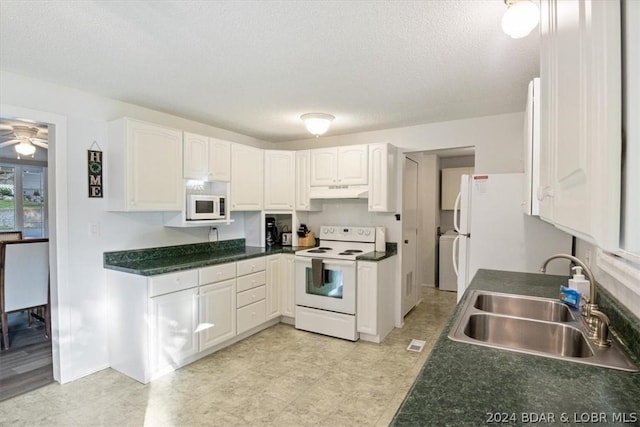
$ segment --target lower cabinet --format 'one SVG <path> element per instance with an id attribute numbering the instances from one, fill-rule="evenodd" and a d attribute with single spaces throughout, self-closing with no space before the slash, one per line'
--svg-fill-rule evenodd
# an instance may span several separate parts
<path id="1" fill-rule="evenodd" d="M 393 314 L 393 305 L 388 302 L 394 300 L 394 276 L 396 257 L 395 256 L 377 262 L 357 261 L 356 324 L 361 340 L 380 343 L 394 327 Z"/>
<path id="2" fill-rule="evenodd" d="M 199 328 L 200 352 L 232 338 L 236 336 L 236 280 L 234 279 L 199 287 L 199 298 L 200 306 L 199 317 L 200 323 Z"/>
<path id="3" fill-rule="evenodd" d="M 281 292 L 283 266 L 284 260 L 281 255 L 272 255 L 266 257 L 266 280 L 267 292 L 266 299 L 267 319 L 272 319 L 280 316 L 281 312 L 281 300 L 280 296 Z"/>
<path id="4" fill-rule="evenodd" d="M 295 259 L 294 255 L 290 255 L 281 255 L 282 262 L 281 263 L 280 304 L 280 311 L 282 316 L 293 318 L 295 317 Z"/>
<path id="5" fill-rule="evenodd" d="M 241 334 L 263 323 L 267 320 L 267 304 L 265 299 L 267 295 L 266 275 L 265 272 L 266 264 L 264 258 L 257 258 L 237 262 L 237 267 L 237 292 L 236 306 L 237 308 L 237 333 Z"/>
<path id="6" fill-rule="evenodd" d="M 197 307 L 198 287 L 150 298 L 149 311 L 149 335 L 151 372 L 162 372 L 175 367 L 177 362 L 185 359 L 199 352 L 197 331 L 198 323 L 198 311 Z"/>
<path id="7" fill-rule="evenodd" d="M 112 368 L 143 383 L 147 383 L 157 377 L 178 368 L 240 339 L 238 335 L 276 323 L 281 315 L 293 317 L 294 307 L 294 256 L 287 254 L 269 256 L 149 277 L 107 269 L 109 320 L 109 361 Z"/>

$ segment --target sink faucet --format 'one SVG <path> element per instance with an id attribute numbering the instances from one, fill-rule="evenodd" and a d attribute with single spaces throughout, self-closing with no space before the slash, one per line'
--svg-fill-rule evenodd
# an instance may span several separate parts
<path id="1" fill-rule="evenodd" d="M 583 272 L 590 284 L 590 297 L 585 299 L 586 303 L 583 308 L 581 313 L 589 329 L 589 337 L 596 340 L 596 345 L 605 347 L 609 345 L 608 335 L 609 323 L 609 318 L 599 310 L 597 303 L 597 292 L 596 281 L 591 271 L 581 260 L 574 256 L 566 254 L 555 254 L 546 259 L 543 263 L 540 269 L 541 273 L 546 273 L 546 267 L 549 262 L 554 259 L 561 258 L 567 259 L 571 261 L 582 268 Z"/>

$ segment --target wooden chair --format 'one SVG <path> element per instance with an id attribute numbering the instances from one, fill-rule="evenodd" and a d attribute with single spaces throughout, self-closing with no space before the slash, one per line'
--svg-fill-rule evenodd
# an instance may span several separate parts
<path id="1" fill-rule="evenodd" d="M 10 347 L 7 314 L 16 311 L 29 310 L 29 316 L 33 315 L 31 311 L 38 308 L 44 308 L 42 319 L 45 324 L 47 337 L 51 337 L 50 328 L 49 264 L 49 239 L 29 239 L 21 240 L 0 242 L 0 319 L 2 323 L 2 335 L 4 343 L 4 350 Z"/>
<path id="2" fill-rule="evenodd" d="M 22 231 L 1 231 L 0 234 L 0 242 L 5 241 L 22 240 L 23 236 Z"/>

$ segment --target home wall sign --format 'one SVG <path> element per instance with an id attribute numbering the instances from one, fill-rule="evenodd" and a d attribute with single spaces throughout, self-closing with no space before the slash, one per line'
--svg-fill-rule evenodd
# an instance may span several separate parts
<path id="1" fill-rule="evenodd" d="M 88 151 L 88 198 L 103 198 L 103 181 L 102 177 L 103 165 L 103 153 L 95 140 Z M 97 148 L 97 151 L 92 149 Z"/>

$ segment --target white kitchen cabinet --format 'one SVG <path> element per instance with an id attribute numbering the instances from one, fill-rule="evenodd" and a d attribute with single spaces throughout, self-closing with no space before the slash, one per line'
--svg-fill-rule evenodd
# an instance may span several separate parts
<path id="1" fill-rule="evenodd" d="M 396 168 L 396 151 L 395 147 L 387 143 L 377 143 L 373 144 L 369 144 L 369 166 L 368 171 L 369 175 L 368 182 L 369 187 L 368 198 L 368 210 L 372 212 L 391 212 L 395 210 L 396 190 L 395 186 Z"/>
<path id="2" fill-rule="evenodd" d="M 231 211 L 258 211 L 263 209 L 264 169 L 264 161 L 263 150 L 250 146 L 234 143 L 231 147 Z"/>
<path id="3" fill-rule="evenodd" d="M 129 118 L 122 118 L 108 123 L 109 147 L 107 151 L 105 192 L 107 199 L 108 209 L 112 211 L 180 211 L 184 204 L 184 189 L 182 175 L 183 144 L 181 131 Z"/>
<path id="4" fill-rule="evenodd" d="M 394 327 L 393 315 L 394 287 L 395 278 L 394 276 L 396 257 L 391 257 L 377 262 L 357 261 L 356 324 L 361 340 L 380 343 Z"/>
<path id="5" fill-rule="evenodd" d="M 206 180 L 209 173 L 208 155 L 209 145 L 209 138 L 205 136 L 184 132 L 183 135 L 183 177 L 188 179 L 201 180 Z"/>
<path id="6" fill-rule="evenodd" d="M 621 50 L 620 1 L 569 0 L 565 1 L 545 0 L 541 2 L 541 119 L 540 186 L 536 191 L 540 204 L 540 216 L 568 233 L 608 250 L 618 250 L 619 244 L 621 169 Z"/>
<path id="7" fill-rule="evenodd" d="M 260 257 L 239 261 L 237 263 L 237 303 L 237 335 L 241 334 L 262 324 L 267 321 L 267 308 L 266 299 L 267 295 L 266 286 L 266 272 L 265 274 L 266 262 L 265 257 Z"/>
<path id="8" fill-rule="evenodd" d="M 151 371 L 156 375 L 173 370 L 183 361 L 199 351 L 198 338 L 196 331 L 198 324 L 198 309 L 197 305 L 198 293 L 198 287 L 188 289 L 151 298 L 149 308 L 149 339 Z"/>
<path id="9" fill-rule="evenodd" d="M 368 180 L 368 145 L 353 145 L 351 146 L 346 146 L 323 148 L 310 150 L 311 171 L 310 184 L 312 186 L 359 185 L 366 185 Z"/>
<path id="10" fill-rule="evenodd" d="M 199 289 L 200 309 L 199 315 L 200 323 L 204 328 L 200 333 L 200 351 L 207 349 L 235 337 L 236 333 L 236 279 L 233 279 L 207 285 L 201 285 Z"/>
<path id="11" fill-rule="evenodd" d="M 442 169 L 441 182 L 441 210 L 453 210 L 454 208 L 455 201 L 460 190 L 461 179 L 462 175 L 470 175 L 474 173 L 474 167 L 459 167 L 457 168 L 448 168 Z"/>
<path id="12" fill-rule="evenodd" d="M 214 138 L 209 138 L 209 148 L 208 152 L 209 156 L 209 168 L 208 181 L 214 181 L 229 182 L 231 179 L 231 142 Z"/>
<path id="13" fill-rule="evenodd" d="M 295 177 L 294 173 L 295 165 L 295 152 L 282 150 L 264 150 L 264 209 L 279 210 L 291 210 L 294 208 L 295 189 Z"/>
<path id="14" fill-rule="evenodd" d="M 282 316 L 293 318 L 295 317 L 295 259 L 294 255 L 284 254 L 280 256 L 282 261 L 281 266 L 281 281 L 280 296 L 281 294 L 280 311 Z"/>
<path id="15" fill-rule="evenodd" d="M 184 132 L 183 142 L 184 146 L 183 175 L 185 179 L 191 179 L 205 181 L 215 181 L 230 182 L 231 158 L 231 142 L 190 133 Z"/>
<path id="16" fill-rule="evenodd" d="M 295 209 L 302 211 L 315 211 L 323 209 L 320 201 L 310 199 L 310 150 L 301 150 L 295 152 Z"/>
<path id="17" fill-rule="evenodd" d="M 266 256 L 266 319 L 272 319 L 280 316 L 281 294 L 283 286 L 284 260 L 281 255 Z"/>

